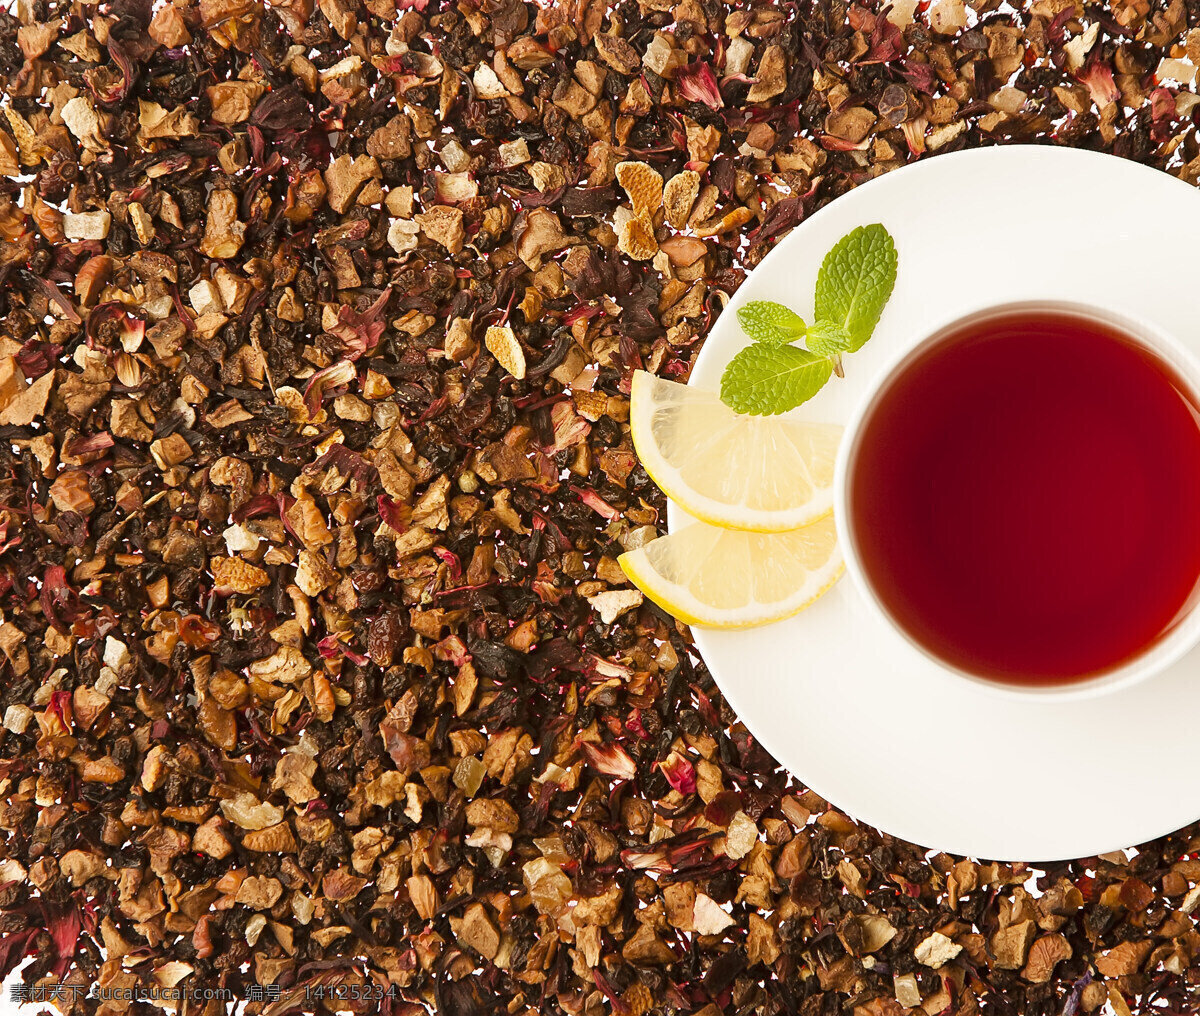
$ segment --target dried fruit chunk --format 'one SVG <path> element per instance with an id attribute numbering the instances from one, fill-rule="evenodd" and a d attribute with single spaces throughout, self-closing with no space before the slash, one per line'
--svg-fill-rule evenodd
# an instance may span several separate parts
<path id="1" fill-rule="evenodd" d="M 641 59 L 636 49 L 625 39 L 618 35 L 601 33 L 595 36 L 593 41 L 599 54 L 606 64 L 614 70 L 623 74 L 632 74 L 640 67 Z"/>
<path id="2" fill-rule="evenodd" d="M 496 358 L 499 363 L 515 378 L 522 379 L 526 376 L 526 362 L 524 352 L 511 327 L 505 326 L 488 326 L 485 335 L 485 346 Z"/>
<path id="3" fill-rule="evenodd" d="M 453 255 L 462 249 L 465 239 L 465 233 L 463 225 L 463 210 L 454 207 L 438 205 L 426 212 L 414 216 L 421 229 L 430 239 L 440 244 Z"/>
<path id="4" fill-rule="evenodd" d="M 555 916 L 563 910 L 573 893 L 571 881 L 558 865 L 543 857 L 527 862 L 522 868 L 522 878 L 538 913 Z"/>
<path id="5" fill-rule="evenodd" d="M 264 829 L 281 821 L 284 814 L 282 809 L 277 806 L 261 801 L 252 794 L 243 792 L 233 797 L 220 801 L 220 807 L 225 817 L 243 829 L 252 830 Z"/>
<path id="6" fill-rule="evenodd" d="M 659 249 L 652 225 L 647 218 L 636 216 L 627 219 L 621 226 L 618 232 L 618 250 L 633 260 L 649 260 L 657 254 Z"/>
<path id="7" fill-rule="evenodd" d="M 73 213 L 69 212 L 63 215 L 63 232 L 68 239 L 77 240 L 103 240 L 108 236 L 112 218 L 108 211 L 91 211 L 93 212 Z"/>
<path id="8" fill-rule="evenodd" d="M 663 180 L 661 175 L 649 165 L 643 162 L 626 161 L 618 164 L 615 171 L 618 181 L 629 197 L 635 216 L 651 216 L 663 206 Z"/>
<path id="9" fill-rule="evenodd" d="M 244 240 L 245 224 L 238 220 L 238 203 L 236 195 L 231 190 L 214 190 L 210 196 L 204 234 L 200 246 L 201 251 L 209 257 L 217 259 L 233 258 L 241 250 Z"/>
<path id="10" fill-rule="evenodd" d="M 213 557 L 208 564 L 213 574 L 215 586 L 238 593 L 247 594 L 270 585 L 270 578 L 264 570 L 238 557 Z"/>
<path id="11" fill-rule="evenodd" d="M 787 86 L 787 58 L 784 49 L 777 45 L 769 45 L 766 50 L 757 69 L 755 82 L 745 98 L 748 102 L 759 103 L 775 97 L 784 91 Z"/>
<path id="12" fill-rule="evenodd" d="M 689 169 L 676 174 L 665 184 L 663 192 L 663 204 L 666 220 L 676 229 L 686 228 L 691 209 L 699 192 L 700 178 L 699 173 Z"/>

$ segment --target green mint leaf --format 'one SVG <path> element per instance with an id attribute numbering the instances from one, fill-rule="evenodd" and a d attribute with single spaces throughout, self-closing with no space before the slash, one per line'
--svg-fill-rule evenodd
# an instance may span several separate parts
<path id="1" fill-rule="evenodd" d="M 755 341 L 781 345 L 803 338 L 806 330 L 805 321 L 784 305 L 770 301 L 749 301 L 737 311 L 738 320 L 747 336 Z"/>
<path id="2" fill-rule="evenodd" d="M 721 400 L 736 412 L 754 415 L 772 415 L 788 411 L 808 400 L 829 380 L 834 367 L 831 360 L 795 346 L 755 343 L 737 353 L 724 370 L 721 382 Z"/>
<path id="3" fill-rule="evenodd" d="M 856 228 L 836 243 L 823 260 L 816 283 L 815 300 L 815 317 L 839 323 L 850 336 L 851 343 L 847 351 L 858 350 L 870 337 L 894 286 L 897 269 L 897 256 L 893 239 L 880 223 Z"/>
<path id="4" fill-rule="evenodd" d="M 808 330 L 806 343 L 808 350 L 819 355 L 830 357 L 851 349 L 852 340 L 845 328 L 835 322 L 819 318 Z"/>

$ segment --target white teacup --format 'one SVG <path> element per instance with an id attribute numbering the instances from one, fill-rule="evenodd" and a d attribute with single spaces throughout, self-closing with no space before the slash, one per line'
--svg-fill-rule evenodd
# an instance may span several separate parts
<path id="1" fill-rule="evenodd" d="M 941 323 L 926 335 L 908 344 L 874 377 L 851 415 L 841 442 L 835 468 L 834 505 L 847 574 L 877 622 L 892 627 L 912 646 L 946 670 L 1001 694 L 1032 699 L 1093 697 L 1113 692 L 1147 679 L 1180 660 L 1200 641 L 1200 585 L 1165 633 L 1134 658 L 1099 674 L 1053 684 L 1017 684 L 973 673 L 950 664 L 921 643 L 893 618 L 873 588 L 861 558 L 850 508 L 853 467 L 863 431 L 881 394 L 914 359 L 952 332 L 958 332 L 963 326 L 1014 313 L 1040 311 L 1081 317 L 1113 328 L 1144 347 L 1170 368 L 1185 386 L 1194 404 L 1200 407 L 1200 363 L 1182 344 L 1159 329 L 1117 313 L 1064 301 L 1037 301 L 987 306 Z"/>

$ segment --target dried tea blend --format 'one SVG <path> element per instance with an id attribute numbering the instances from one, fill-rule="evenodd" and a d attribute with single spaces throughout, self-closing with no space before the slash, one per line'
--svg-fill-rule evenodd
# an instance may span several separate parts
<path id="1" fill-rule="evenodd" d="M 859 825 L 783 774 L 729 711 L 682 630 L 627 586 L 614 559 L 661 530 L 663 504 L 632 452 L 625 422 L 632 369 L 684 380 L 702 338 L 746 273 L 795 223 L 855 185 L 916 158 L 988 143 L 1036 141 L 1109 151 L 1197 181 L 1195 10 L 1181 0 L 1084 5 L 901 0 L 886 11 L 838 3 L 737 6 L 697 0 L 539 6 L 509 0 L 86 2 L 16 0 L 0 12 L 0 652 L 0 967 L 33 987 L 78 986 L 74 1013 L 151 1012 L 116 991 L 220 988 L 255 1012 L 803 1014 L 1196 1012 L 1200 836 L 1194 828 L 1123 854 L 1036 869 L 933 855 Z M 187 1009 L 213 1016 L 231 1004 L 213 997 Z M 1063 808 L 1121 806 L 1098 797 Z"/>

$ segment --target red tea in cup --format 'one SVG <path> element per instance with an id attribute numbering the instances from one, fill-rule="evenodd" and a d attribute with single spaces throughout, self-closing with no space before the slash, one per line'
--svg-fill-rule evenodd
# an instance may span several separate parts
<path id="1" fill-rule="evenodd" d="M 1200 416 L 1189 388 L 1169 365 L 1143 343 L 1106 323 L 1062 311 L 1019 310 L 967 321 L 934 339 L 892 374 L 863 418 L 848 467 L 847 505 L 861 570 L 874 595 L 895 624 L 929 654 L 965 673 L 1021 685 L 1056 685 L 1107 673 L 1137 658 L 1169 633 L 1191 609 L 1200 575 Z"/>

